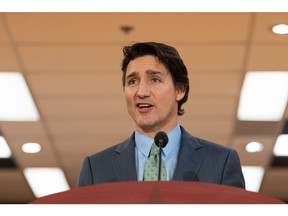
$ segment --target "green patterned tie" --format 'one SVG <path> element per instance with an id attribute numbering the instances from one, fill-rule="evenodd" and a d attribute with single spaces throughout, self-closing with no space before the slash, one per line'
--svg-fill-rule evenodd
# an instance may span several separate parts
<path id="1" fill-rule="evenodd" d="M 159 154 L 159 147 L 157 147 L 155 143 L 154 143 L 151 148 L 150 154 L 148 159 L 145 165 L 144 174 L 144 181 L 156 181 L 158 180 Z M 161 180 L 166 181 L 167 179 L 166 174 L 166 170 L 164 161 L 162 159 L 161 164 Z"/>

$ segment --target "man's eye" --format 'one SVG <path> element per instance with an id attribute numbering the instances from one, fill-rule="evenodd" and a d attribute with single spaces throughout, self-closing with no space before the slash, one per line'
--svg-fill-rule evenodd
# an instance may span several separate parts
<path id="1" fill-rule="evenodd" d="M 127 84 L 129 85 L 133 85 L 137 84 L 138 81 L 135 79 L 130 79 L 132 80 L 128 80 Z"/>
<path id="2" fill-rule="evenodd" d="M 160 79 L 158 78 L 153 78 L 151 79 L 152 83 L 156 83 L 160 82 Z"/>

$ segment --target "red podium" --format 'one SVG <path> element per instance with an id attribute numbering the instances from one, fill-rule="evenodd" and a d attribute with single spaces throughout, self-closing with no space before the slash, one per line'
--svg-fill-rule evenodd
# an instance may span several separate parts
<path id="1" fill-rule="evenodd" d="M 248 191 L 239 188 L 228 186 L 207 183 L 176 181 L 160 182 L 154 181 L 156 182 L 125 182 L 109 183 L 94 185 L 73 189 L 63 192 L 53 194 L 39 198 L 31 202 L 31 204 L 285 204 L 284 202 L 268 195 Z"/>

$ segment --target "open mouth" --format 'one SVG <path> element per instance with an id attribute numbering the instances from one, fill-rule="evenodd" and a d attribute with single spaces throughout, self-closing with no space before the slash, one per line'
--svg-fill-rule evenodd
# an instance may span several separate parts
<path id="1" fill-rule="evenodd" d="M 137 107 L 141 109 L 149 108 L 153 106 L 153 105 L 145 103 L 141 103 L 137 104 Z"/>

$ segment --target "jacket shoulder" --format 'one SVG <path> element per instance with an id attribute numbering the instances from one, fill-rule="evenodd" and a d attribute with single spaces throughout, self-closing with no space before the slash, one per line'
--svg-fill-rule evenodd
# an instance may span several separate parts
<path id="1" fill-rule="evenodd" d="M 202 148 L 207 150 L 211 150 L 221 152 L 227 152 L 234 151 L 233 149 L 223 145 L 216 143 L 212 141 L 208 140 L 195 136 L 194 136 L 189 133 L 183 128 L 181 128 L 182 130 L 182 142 L 190 144 L 195 149 Z"/>
<path id="2" fill-rule="evenodd" d="M 114 154 L 118 154 L 125 150 L 129 145 L 131 142 L 132 137 L 131 137 L 126 140 L 120 143 L 116 144 L 112 146 L 102 150 L 87 157 L 91 160 L 96 160 L 101 158 L 102 159 L 110 159 L 110 156 Z"/>

